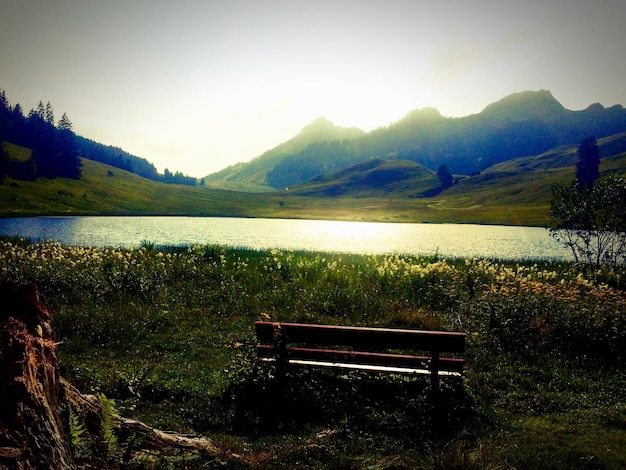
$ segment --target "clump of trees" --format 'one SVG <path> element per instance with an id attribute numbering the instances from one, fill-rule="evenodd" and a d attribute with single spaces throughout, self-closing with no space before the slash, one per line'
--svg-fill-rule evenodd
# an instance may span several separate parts
<path id="1" fill-rule="evenodd" d="M 196 178 L 186 175 L 179 171 L 173 173 L 168 169 L 166 168 L 162 176 L 160 176 L 159 180 L 166 183 L 180 184 L 184 185 L 195 186 L 197 182 Z"/>
<path id="2" fill-rule="evenodd" d="M 125 170 L 154 181 L 195 186 L 197 182 L 196 178 L 185 175 L 180 172 L 172 173 L 167 169 L 163 175 L 159 174 L 153 164 L 142 158 L 132 155 L 117 147 L 107 146 L 76 135 L 73 130 L 73 124 L 65 113 L 55 125 L 54 109 L 49 101 L 45 106 L 41 100 L 37 107 L 25 115 L 19 103 L 13 106 L 9 103 L 4 90 L 0 90 L 0 182 L 7 176 L 21 180 L 33 180 L 40 177 L 49 178 L 59 177 L 77 179 L 81 177 L 81 157 L 110 165 Z M 10 158 L 3 149 L 3 142 L 9 142 L 32 150 L 31 157 L 25 161 L 17 161 Z"/>
<path id="3" fill-rule="evenodd" d="M 551 222 L 550 233 L 554 239 L 571 249 L 576 262 L 592 264 L 598 266 L 602 264 L 615 265 L 626 262 L 626 213 L 624 209 L 626 201 L 626 177 L 614 174 L 600 178 L 600 158 L 596 140 L 592 135 L 581 142 L 577 152 L 578 157 L 575 180 L 570 185 L 556 184 L 552 189 L 553 196 L 549 213 Z"/>
<path id="4" fill-rule="evenodd" d="M 11 107 L 3 90 L 0 90 L 0 143 L 7 141 L 32 149 L 31 157 L 26 161 L 11 161 L 4 152 L 0 156 L 2 161 L 1 165 L 0 176 L 10 176 L 24 180 L 31 180 L 39 177 L 50 178 L 60 177 L 78 179 L 81 174 L 81 165 L 78 146 L 71 121 L 65 112 L 56 125 L 53 106 L 48 102 L 45 106 L 41 100 L 36 109 L 31 110 L 26 118 L 19 104 Z"/>

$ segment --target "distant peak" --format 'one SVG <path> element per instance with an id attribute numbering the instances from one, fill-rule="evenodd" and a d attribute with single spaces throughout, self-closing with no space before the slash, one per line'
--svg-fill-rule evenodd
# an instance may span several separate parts
<path id="1" fill-rule="evenodd" d="M 334 128 L 334 124 L 329 120 L 325 117 L 322 116 L 314 120 L 310 125 L 320 125 L 333 126 Z"/>
<path id="2" fill-rule="evenodd" d="M 590 112 L 602 112 L 606 110 L 606 109 L 602 104 L 598 103 L 593 103 L 585 109 L 585 111 Z"/>
<path id="3" fill-rule="evenodd" d="M 549 90 L 541 89 L 542 90 L 534 91 L 530 90 L 519 92 L 513 93 L 503 98 L 492 104 L 493 105 L 504 102 L 516 102 L 533 100 L 534 101 L 557 101 Z"/>
<path id="4" fill-rule="evenodd" d="M 341 138 L 354 138 L 364 133 L 365 132 L 357 128 L 345 128 L 334 125 L 331 121 L 324 117 L 319 117 L 305 127 L 298 133 L 296 137 L 313 137 L 322 140 Z"/>
<path id="5" fill-rule="evenodd" d="M 420 108 L 416 109 L 409 112 L 403 119 L 419 119 L 426 120 L 437 119 L 442 118 L 441 114 L 437 108 L 431 107 Z"/>
<path id="6" fill-rule="evenodd" d="M 325 117 L 319 117 L 303 128 L 298 134 L 298 135 L 323 132 L 325 131 L 334 129 L 335 125 Z"/>
<path id="7" fill-rule="evenodd" d="M 558 100 L 557 101 L 549 90 L 543 90 L 536 91 L 525 91 L 512 94 L 486 107 L 481 114 L 497 117 L 502 117 L 507 116 L 519 118 L 538 117 L 553 117 L 561 115 L 565 109 Z"/>

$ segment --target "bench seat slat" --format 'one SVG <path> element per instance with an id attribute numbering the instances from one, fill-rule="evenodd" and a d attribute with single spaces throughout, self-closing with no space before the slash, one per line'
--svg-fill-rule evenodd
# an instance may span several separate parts
<path id="1" fill-rule="evenodd" d="M 290 365 L 312 366 L 338 368 L 349 370 L 358 370 L 372 372 L 409 375 L 431 375 L 431 371 L 426 369 L 402 367 L 387 366 L 352 363 L 330 362 L 297 359 L 289 360 Z M 440 370 L 438 375 L 451 376 L 461 376 L 461 371 L 445 370 Z M 275 359 L 266 357 L 261 360 L 274 363 Z"/>
<path id="2" fill-rule="evenodd" d="M 360 364 L 366 367 L 370 366 L 407 369 L 412 371 L 419 370 L 429 370 L 430 357 L 398 354 L 375 353 L 369 352 L 308 348 L 291 347 L 286 349 L 286 357 L 289 362 L 305 361 L 329 363 Z M 440 358 L 438 362 L 438 369 L 444 371 L 463 372 L 464 360 L 455 358 Z M 258 345 L 257 350 L 260 358 L 274 358 L 277 352 L 273 346 L 265 345 Z"/>

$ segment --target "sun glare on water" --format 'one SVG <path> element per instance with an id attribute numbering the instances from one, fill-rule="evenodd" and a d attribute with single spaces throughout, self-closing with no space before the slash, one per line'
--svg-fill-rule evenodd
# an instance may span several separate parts
<path id="1" fill-rule="evenodd" d="M 393 231 L 391 227 L 385 224 L 354 222 L 305 221 L 300 228 L 310 238 L 317 241 L 318 246 L 322 249 L 330 251 L 356 251 L 365 253 L 377 251 L 377 246 L 383 241 L 393 236 Z"/>

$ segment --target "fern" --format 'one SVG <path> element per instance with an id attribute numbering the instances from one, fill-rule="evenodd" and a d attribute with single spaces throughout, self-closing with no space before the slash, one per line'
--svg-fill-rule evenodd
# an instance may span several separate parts
<path id="1" fill-rule="evenodd" d="M 69 409 L 69 420 L 70 436 L 72 449 L 76 458 L 80 459 L 88 456 L 90 452 L 90 446 L 86 428 L 81 416 L 70 406 Z"/>
<path id="2" fill-rule="evenodd" d="M 106 443 L 107 454 L 110 456 L 117 452 L 120 448 L 119 442 L 114 431 L 116 422 L 118 418 L 118 414 L 115 405 L 114 400 L 108 398 L 102 393 L 97 395 L 102 407 L 102 435 L 105 445 Z"/>

